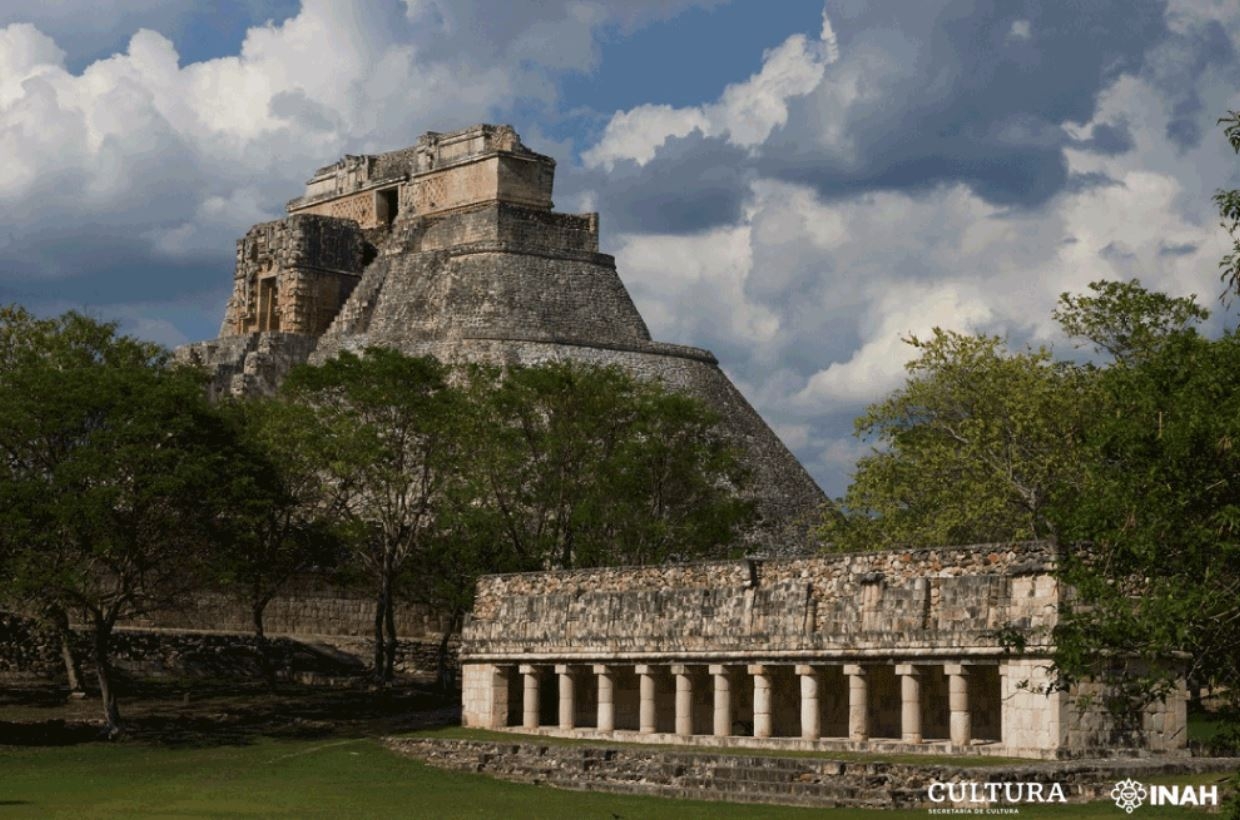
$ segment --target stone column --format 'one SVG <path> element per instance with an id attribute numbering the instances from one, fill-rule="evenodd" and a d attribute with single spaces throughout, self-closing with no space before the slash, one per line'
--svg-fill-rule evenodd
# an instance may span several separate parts
<path id="1" fill-rule="evenodd" d="M 639 732 L 645 734 L 655 733 L 657 726 L 655 666 L 642 664 L 634 667 L 640 681 Z"/>
<path id="2" fill-rule="evenodd" d="M 921 699 L 920 694 L 920 672 L 913 664 L 897 664 L 895 670 L 901 681 L 901 725 L 902 741 L 909 743 L 922 743 Z"/>
<path id="3" fill-rule="evenodd" d="M 761 664 L 750 664 L 747 671 L 753 678 L 753 702 L 754 720 L 753 737 L 758 738 L 769 738 L 772 734 L 772 701 L 771 680 L 769 672 L 766 666 Z"/>
<path id="4" fill-rule="evenodd" d="M 514 670 L 509 666 L 496 666 L 492 675 L 491 696 L 490 728 L 507 727 L 508 705 L 509 679 Z"/>
<path id="5" fill-rule="evenodd" d="M 612 667 L 605 665 L 593 665 L 593 671 L 597 677 L 598 706 L 597 715 L 597 727 L 599 731 L 615 731 L 614 673 Z"/>
<path id="6" fill-rule="evenodd" d="M 560 729 L 573 729 L 575 725 L 575 699 L 573 670 L 567 665 L 556 665 L 555 669 L 559 683 L 559 719 L 558 724 Z"/>
<path id="7" fill-rule="evenodd" d="M 693 732 L 693 686 L 692 667 L 681 664 L 672 665 L 671 670 L 675 678 L 675 734 L 682 736 L 691 736 Z"/>
<path id="8" fill-rule="evenodd" d="M 730 676 L 726 667 L 722 665 L 710 665 L 708 671 L 713 676 L 714 690 L 713 733 L 715 737 L 723 737 L 731 735 L 732 721 L 732 713 L 730 681 Z"/>
<path id="9" fill-rule="evenodd" d="M 539 725 L 539 677 L 537 666 L 522 663 L 518 669 L 523 676 L 523 716 L 522 727 L 526 729 L 537 729 Z"/>
<path id="10" fill-rule="evenodd" d="M 944 664 L 944 673 L 948 676 L 950 720 L 950 738 L 952 746 L 967 746 L 971 741 L 971 717 L 968 693 L 968 668 L 960 664 Z"/>
<path id="11" fill-rule="evenodd" d="M 867 740 L 869 735 L 868 716 L 868 697 L 866 671 L 860 664 L 848 664 L 843 666 L 843 673 L 849 678 L 848 726 L 848 737 L 853 740 Z"/>
<path id="12" fill-rule="evenodd" d="M 801 724 L 802 738 L 806 740 L 818 740 L 821 736 L 821 715 L 819 695 L 820 679 L 819 671 L 811 665 L 796 665 L 795 672 L 800 677 L 801 699 Z"/>

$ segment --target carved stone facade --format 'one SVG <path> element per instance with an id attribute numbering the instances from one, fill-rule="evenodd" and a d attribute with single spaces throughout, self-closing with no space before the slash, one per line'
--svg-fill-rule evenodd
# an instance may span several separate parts
<path id="1" fill-rule="evenodd" d="M 303 361 L 321 362 L 343 351 L 381 345 L 451 363 L 532 364 L 561 358 L 619 367 L 699 397 L 719 412 L 725 432 L 741 447 L 753 475 L 754 495 L 762 520 L 751 540 L 773 549 L 796 550 L 809 544 L 808 530 L 825 498 L 815 482 L 726 377 L 709 351 L 654 341 L 616 272 L 614 257 L 599 252 L 598 214 L 560 214 L 551 211 L 555 160 L 527 149 L 510 126 L 479 125 L 450 133 L 427 133 L 409 148 L 376 155 L 349 156 L 314 173 L 303 196 L 288 203 L 289 218 L 256 226 L 239 242 L 234 287 L 219 339 L 181 347 L 179 356 L 211 369 L 215 394 L 250 395 L 272 393 L 291 367 Z"/>
<path id="2" fill-rule="evenodd" d="M 228 303 L 220 332 L 221 337 L 267 332 L 280 332 L 319 335 L 328 328 L 356 285 L 362 273 L 364 240 L 358 226 L 351 222 L 302 214 L 255 226 L 238 242 L 233 293 Z"/>
<path id="3" fill-rule="evenodd" d="M 1049 758 L 1145 751 L 1175 752 L 1186 746 L 1186 694 L 1182 689 L 1147 709 L 1134 725 L 1119 725 L 1087 691 L 1049 692 L 1050 641 L 1061 597 L 1053 548 L 1043 542 L 944 549 L 863 553 L 818 557 L 490 576 L 479 580 L 475 607 L 462 636 L 463 722 L 468 726 L 663 743 L 864 751 L 958 753 Z M 1023 637 L 1024 651 L 1014 652 L 999 639 L 1015 633 Z"/>

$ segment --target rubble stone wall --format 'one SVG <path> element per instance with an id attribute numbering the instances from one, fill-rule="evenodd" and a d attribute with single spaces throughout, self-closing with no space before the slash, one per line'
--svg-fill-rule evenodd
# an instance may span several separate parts
<path id="1" fill-rule="evenodd" d="M 1148 776 L 1229 771 L 1235 763 L 1225 759 L 1060 763 L 994 767 L 963 767 L 944 762 L 917 764 L 832 759 L 830 755 L 787 757 L 719 753 L 706 749 L 675 751 L 622 747 L 601 741 L 587 745 L 558 745 L 536 740 L 486 741 L 392 738 L 386 742 L 397 751 L 446 769 L 483 773 L 503 779 L 565 788 L 625 794 L 646 794 L 683 799 L 880 809 L 927 807 L 943 813 L 1000 814 L 1017 812 L 1021 803 L 934 803 L 928 798 L 931 783 L 975 783 L 1042 784 L 1046 795 L 1057 782 L 1071 804 L 1107 798 L 1117 781 L 1130 777 L 1148 782 Z M 1065 817 L 1073 810 L 1060 804 Z"/>
<path id="2" fill-rule="evenodd" d="M 475 608 L 465 632 L 466 656 L 534 655 L 544 653 L 566 657 L 595 654 L 617 657 L 726 655 L 739 652 L 756 657 L 792 652 L 905 653 L 914 650 L 1000 654 L 999 631 L 1020 628 L 1036 644 L 1054 624 L 1058 599 L 1053 550 L 1043 542 L 950 549 L 859 553 L 812 558 L 757 560 L 493 576 L 480 579 Z"/>
<path id="3" fill-rule="evenodd" d="M 369 637 L 373 635 L 375 600 L 363 590 L 342 588 L 307 575 L 291 583 L 266 606 L 264 622 L 266 634 Z M 128 622 L 130 626 L 197 630 L 252 631 L 253 626 L 248 604 L 239 597 L 219 592 L 202 592 L 174 610 L 157 612 Z M 435 638 L 449 627 L 448 618 L 441 612 L 427 605 L 401 601 L 395 608 L 396 632 L 404 638 Z"/>
<path id="4" fill-rule="evenodd" d="M 262 673 L 258 645 L 252 633 L 219 629 L 209 631 L 119 626 L 111 639 L 112 665 L 127 675 L 150 678 L 190 676 L 228 679 L 257 677 Z M 271 635 L 265 648 L 275 670 L 283 677 L 310 683 L 339 681 L 366 675 L 372 648 L 370 640 L 353 636 L 293 635 Z M 58 641 L 52 633 L 27 618 L 0 611 L 0 681 L 37 679 L 64 680 L 65 672 Z M 396 669 L 400 674 L 429 675 L 437 671 L 440 646 L 439 637 L 404 635 L 398 640 Z M 83 666 L 87 685 L 93 684 L 93 637 L 85 627 L 74 627 L 72 643 L 75 656 Z M 457 644 L 450 640 L 447 661 L 449 671 L 457 670 Z"/>

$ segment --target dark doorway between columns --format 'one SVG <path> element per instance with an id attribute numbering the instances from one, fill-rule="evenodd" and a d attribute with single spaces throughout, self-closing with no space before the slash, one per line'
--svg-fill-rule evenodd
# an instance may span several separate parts
<path id="1" fill-rule="evenodd" d="M 574 668 L 574 722 L 576 728 L 597 728 L 598 706 L 598 678 L 593 672 L 591 666 L 587 665 Z"/>
<path id="2" fill-rule="evenodd" d="M 632 665 L 614 667 L 613 678 L 613 693 L 615 713 L 615 729 L 620 730 L 638 731 L 640 714 L 639 709 L 640 703 L 639 680 Z"/>
<path id="3" fill-rule="evenodd" d="M 801 737 L 800 704 L 800 681 L 793 665 L 771 665 L 767 667 L 771 683 L 772 737 Z"/>
<path id="4" fill-rule="evenodd" d="M 524 688 L 524 677 L 517 666 L 509 667 L 506 675 L 507 681 L 507 711 L 505 725 L 511 727 L 521 727 L 523 720 Z"/>
<path id="5" fill-rule="evenodd" d="M 867 704 L 868 710 L 869 736 L 873 738 L 885 738 L 900 739 L 902 735 L 901 728 L 901 689 L 893 664 L 866 665 L 868 690 Z"/>
<path id="6" fill-rule="evenodd" d="M 819 676 L 819 700 L 821 735 L 825 738 L 846 738 L 848 734 L 848 678 L 843 673 L 842 665 L 818 666 Z"/>
<path id="7" fill-rule="evenodd" d="M 559 701 L 558 686 L 558 678 L 552 666 L 539 666 L 539 727 L 556 727 L 559 721 L 558 706 Z"/>
<path id="8" fill-rule="evenodd" d="M 979 665 L 968 666 L 968 689 L 973 739 L 999 742 L 1002 738 L 1002 727 L 1001 722 L 1002 700 L 999 671 L 997 664 Z"/>
<path id="9" fill-rule="evenodd" d="M 945 740 L 950 738 L 950 710 L 948 680 L 941 665 L 918 665 L 916 668 L 920 674 L 920 690 L 922 725 L 922 735 L 924 740 Z"/>

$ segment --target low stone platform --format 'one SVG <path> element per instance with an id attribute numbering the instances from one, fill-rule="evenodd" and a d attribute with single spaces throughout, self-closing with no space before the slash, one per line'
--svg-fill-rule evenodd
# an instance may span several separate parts
<path id="1" fill-rule="evenodd" d="M 1240 767 L 1240 759 L 1208 758 L 1085 760 L 968 767 L 935 763 L 915 764 L 836 760 L 822 758 L 670 751 L 611 745 L 557 745 L 515 737 L 511 742 L 412 738 L 388 738 L 389 748 L 441 768 L 484 774 L 506 780 L 580 790 L 649 795 L 685 799 L 823 807 L 911 808 L 936 806 L 928 798 L 928 788 L 932 782 L 1025 783 L 1060 784 L 1070 802 L 1082 802 L 1107 796 L 1117 780 L 1149 776 L 1232 771 Z"/>
<path id="2" fill-rule="evenodd" d="M 813 740 L 785 736 L 760 738 L 743 735 L 716 736 L 701 734 L 684 736 L 671 732 L 644 733 L 631 730 L 602 731 L 588 727 L 569 729 L 546 727 L 527 729 L 523 727 L 500 727 L 489 731 L 509 733 L 527 741 L 531 736 L 592 741 L 602 745 L 633 744 L 683 747 L 687 750 L 703 750 L 709 752 L 712 748 L 751 749 L 758 753 L 804 752 L 824 754 L 843 753 L 877 755 L 914 755 L 939 756 L 954 755 L 1011 757 L 1001 743 L 975 739 L 966 747 L 955 747 L 946 739 L 910 743 L 897 738 L 869 738 L 863 741 L 855 741 L 843 738 L 821 738 Z M 1188 757 L 1188 752 L 1184 751 L 1173 756 Z"/>

